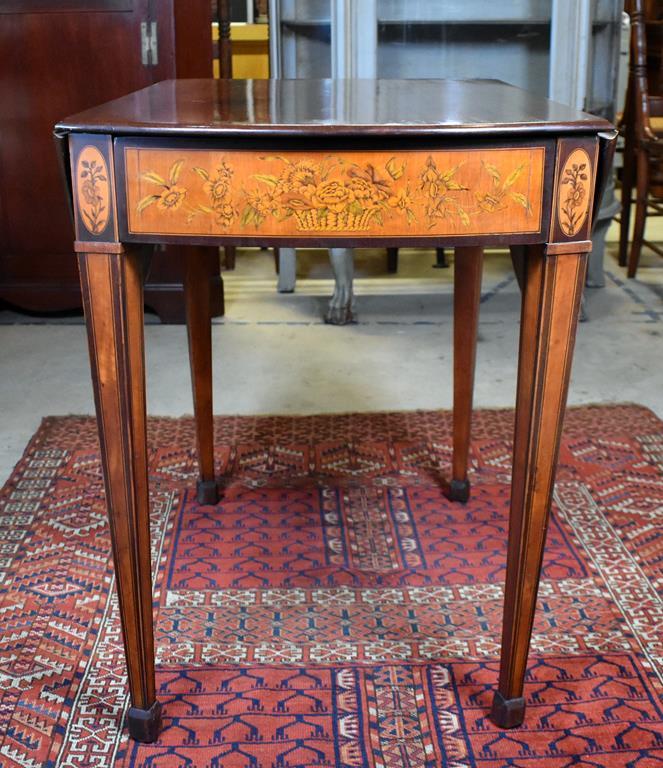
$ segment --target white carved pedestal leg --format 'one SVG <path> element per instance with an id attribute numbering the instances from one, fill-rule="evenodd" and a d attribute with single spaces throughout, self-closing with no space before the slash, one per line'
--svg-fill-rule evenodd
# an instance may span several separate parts
<path id="1" fill-rule="evenodd" d="M 354 322 L 354 307 L 353 284 L 354 270 L 353 249 L 333 248 L 330 252 L 330 260 L 335 280 L 335 286 L 334 293 L 330 301 L 325 319 L 325 323 L 340 325 L 348 324 Z"/>

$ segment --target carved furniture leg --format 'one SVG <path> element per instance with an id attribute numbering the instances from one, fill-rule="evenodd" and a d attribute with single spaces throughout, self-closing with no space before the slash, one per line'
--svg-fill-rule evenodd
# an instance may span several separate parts
<path id="1" fill-rule="evenodd" d="M 327 313 L 324 321 L 329 324 L 340 325 L 350 324 L 355 320 L 354 313 L 353 279 L 354 275 L 354 265 L 353 250 L 345 248 L 331 248 L 330 253 L 330 260 L 335 280 L 335 289 L 329 304 Z"/>
<path id="2" fill-rule="evenodd" d="M 483 247 L 461 247 L 455 249 L 454 270 L 454 384 L 453 419 L 453 450 L 452 477 L 447 494 L 451 500 L 466 503 L 469 497 L 470 487 L 468 476 L 468 460 L 470 443 L 474 378 L 483 258 Z"/>
<path id="3" fill-rule="evenodd" d="M 212 345 L 210 299 L 210 286 L 207 278 L 209 261 L 216 259 L 216 252 L 214 248 L 204 247 L 191 247 L 187 252 L 187 264 L 185 278 L 185 302 L 196 433 L 197 450 L 199 466 L 199 478 L 197 486 L 197 498 L 200 504 L 216 504 L 218 500 L 218 491 L 214 475 L 214 450 L 212 384 Z"/>
<path id="4" fill-rule="evenodd" d="M 155 686 L 147 461 L 143 331 L 143 278 L 141 261 L 137 251 L 123 252 L 120 244 L 100 244 L 107 252 L 79 253 L 79 265 L 88 336 L 108 512 L 131 699 L 128 720 L 130 734 L 136 740 L 150 742 L 157 738 L 161 721 L 161 706 L 156 699 Z"/>
<path id="5" fill-rule="evenodd" d="M 535 608 L 546 531 L 551 503 L 579 309 L 587 263 L 587 253 L 562 253 L 546 255 L 545 246 L 531 246 L 527 248 L 521 318 L 511 501 L 502 643 L 499 685 L 494 697 L 491 718 L 496 725 L 509 729 L 522 723 L 525 710 L 524 679 Z"/>

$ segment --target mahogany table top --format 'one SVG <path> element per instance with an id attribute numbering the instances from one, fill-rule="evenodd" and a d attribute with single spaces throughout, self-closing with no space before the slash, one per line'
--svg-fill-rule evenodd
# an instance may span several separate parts
<path id="1" fill-rule="evenodd" d="M 422 137 L 493 136 L 501 138 L 586 133 L 609 130 L 613 127 L 604 119 L 578 111 L 535 94 L 495 80 L 380 80 L 362 79 L 348 80 L 316 79 L 230 80 L 197 79 L 164 81 L 65 119 L 56 126 L 56 133 L 82 132 L 127 135 L 229 136 L 250 132 L 265 136 L 340 136 L 381 135 Z"/>

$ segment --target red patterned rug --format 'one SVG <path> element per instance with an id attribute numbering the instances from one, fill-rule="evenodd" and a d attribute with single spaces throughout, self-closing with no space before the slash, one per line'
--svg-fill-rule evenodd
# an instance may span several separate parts
<path id="1" fill-rule="evenodd" d="M 245 768 L 436 768 L 546 768 L 661 767 L 663 763 L 663 605 L 661 597 L 663 466 L 663 423 L 643 407 L 613 406 L 572 409 L 567 417 L 525 695 L 529 706 L 524 727 L 505 733 L 486 719 L 498 666 L 510 474 L 511 411 L 477 412 L 472 467 L 473 497 L 466 507 L 449 504 L 439 490 L 450 461 L 450 414 L 429 412 L 301 417 L 223 417 L 217 419 L 217 466 L 225 478 L 225 499 L 215 508 L 194 502 L 193 432 L 191 419 L 151 419 L 149 429 L 158 658 L 157 692 L 164 705 L 164 731 L 157 745 L 130 744 L 122 727 L 128 701 L 95 428 L 90 417 L 48 418 L 34 437 L 0 498 L 0 767 L 7 768 L 118 766 Z"/>

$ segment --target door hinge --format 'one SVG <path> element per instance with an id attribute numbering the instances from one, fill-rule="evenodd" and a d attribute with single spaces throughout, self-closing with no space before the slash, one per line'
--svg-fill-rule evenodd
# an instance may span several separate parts
<path id="1" fill-rule="evenodd" d="M 158 63 L 158 48 L 157 25 L 155 20 L 150 22 L 141 22 L 141 57 L 143 66 L 156 66 Z"/>

